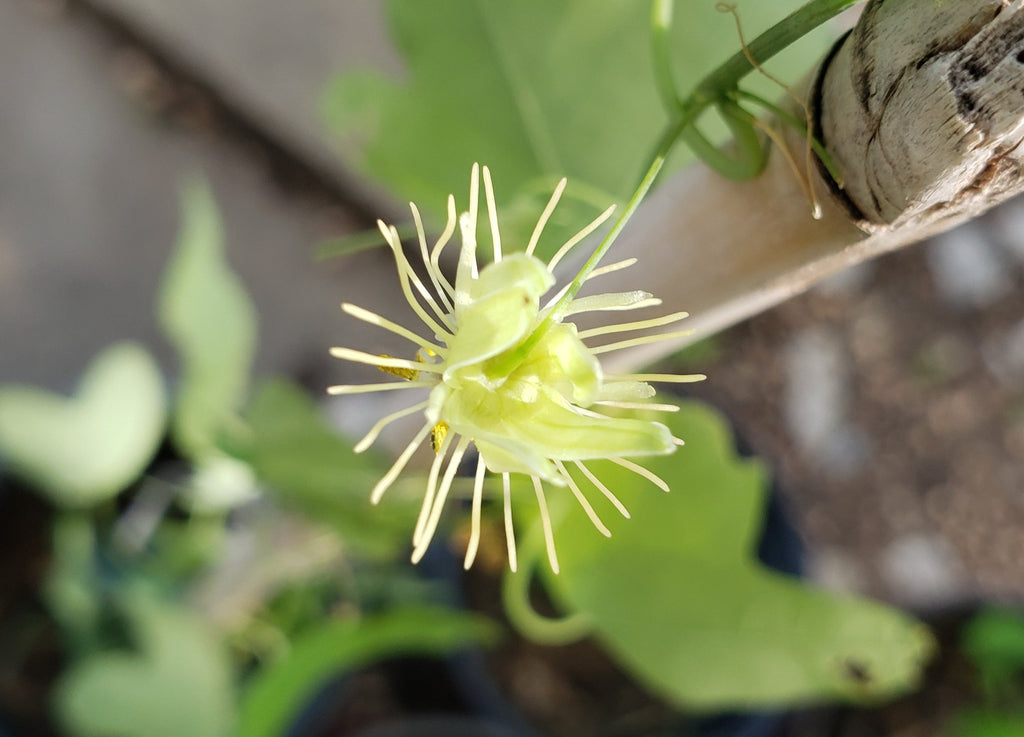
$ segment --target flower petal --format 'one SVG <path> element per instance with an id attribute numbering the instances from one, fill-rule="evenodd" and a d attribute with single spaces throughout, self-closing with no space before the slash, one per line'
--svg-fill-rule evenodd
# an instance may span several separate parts
<path id="1" fill-rule="evenodd" d="M 491 471 L 516 471 L 550 478 L 546 459 L 570 461 L 671 453 L 675 448 L 670 431 L 660 423 L 634 419 L 584 416 L 567 405 L 563 399 L 543 388 L 532 402 L 523 401 L 503 392 L 495 392 L 480 384 L 468 382 L 459 389 L 448 394 L 440 413 L 456 432 L 502 451 L 514 459 L 491 453 L 497 469 L 487 462 Z"/>

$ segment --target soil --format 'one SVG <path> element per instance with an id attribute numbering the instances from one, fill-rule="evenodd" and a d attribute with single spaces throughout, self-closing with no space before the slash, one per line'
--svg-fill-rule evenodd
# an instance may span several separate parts
<path id="1" fill-rule="evenodd" d="M 858 568 L 858 589 L 884 599 L 900 601 L 900 594 L 882 576 L 881 556 L 889 542 L 912 534 L 936 535 L 949 543 L 958 560 L 955 585 L 958 598 L 1024 602 L 1024 382 L 1001 383 L 987 368 L 984 352 L 1024 318 L 1024 295 L 1019 274 L 1015 277 L 1017 289 L 991 307 L 977 311 L 954 311 L 938 297 L 920 246 L 881 259 L 868 286 L 844 295 L 812 291 L 727 332 L 720 338 L 721 354 L 699 367 L 711 378 L 693 391 L 723 410 L 774 469 L 811 551 L 837 550 Z M 786 377 L 783 356 L 789 338 L 811 327 L 832 330 L 842 338 L 853 385 L 850 407 L 851 421 L 868 437 L 869 458 L 859 467 L 842 475 L 799 452 L 783 419 Z"/>

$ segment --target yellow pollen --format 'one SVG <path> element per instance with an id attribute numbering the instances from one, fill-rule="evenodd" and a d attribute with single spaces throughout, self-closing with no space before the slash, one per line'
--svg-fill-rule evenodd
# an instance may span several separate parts
<path id="1" fill-rule="evenodd" d="M 449 426 L 446 422 L 442 421 L 433 426 L 431 433 L 431 445 L 435 453 L 438 454 L 449 431 Z"/>
<path id="2" fill-rule="evenodd" d="M 384 372 L 412 382 L 417 379 L 419 375 L 419 371 L 409 368 L 405 368 L 385 366 L 378 366 L 378 369 Z M 380 354 L 382 358 L 394 358 L 387 354 Z"/>

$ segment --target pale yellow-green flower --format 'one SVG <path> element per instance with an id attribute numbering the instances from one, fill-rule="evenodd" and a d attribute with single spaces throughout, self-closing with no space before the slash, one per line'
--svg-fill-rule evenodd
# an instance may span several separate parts
<path id="1" fill-rule="evenodd" d="M 600 492 L 627 518 L 629 512 L 584 462 L 604 458 L 628 468 L 668 492 L 667 483 L 627 458 L 670 453 L 679 442 L 661 422 L 603 415 L 604 408 L 675 410 L 675 406 L 648 403 L 655 391 L 650 382 L 693 382 L 703 375 L 603 374 L 598 355 L 640 344 L 677 337 L 680 333 L 650 335 L 594 346 L 584 342 L 600 336 L 665 326 L 687 317 L 682 313 L 579 331 L 568 318 L 584 312 L 632 310 L 661 304 L 648 293 L 639 291 L 575 297 L 582 282 L 633 265 L 635 258 L 588 270 L 543 302 L 544 295 L 555 286 L 554 268 L 572 249 L 601 226 L 614 210 L 612 206 L 563 245 L 547 264 L 533 255 L 542 232 L 567 185 L 564 179 L 557 185 L 524 250 L 503 256 L 490 172 L 483 166 L 483 182 L 493 246 L 493 262 L 479 268 L 476 242 L 480 169 L 473 165 L 468 211 L 457 217 L 454 196 L 449 196 L 447 226 L 429 251 L 419 211 L 411 204 L 420 252 L 429 283 L 419 278 L 404 254 L 396 228 L 377 222 L 395 257 L 402 291 L 430 338 L 347 302 L 341 308 L 352 316 L 396 333 L 419 347 L 414 360 L 375 355 L 346 348 L 332 348 L 332 356 L 372 365 L 403 379 L 397 382 L 329 387 L 332 395 L 405 389 L 427 390 L 427 399 L 381 419 L 355 447 L 358 452 L 370 446 L 389 422 L 422 411 L 426 421 L 372 492 L 371 501 L 376 504 L 429 436 L 436 452 L 413 538 L 413 562 L 422 558 L 434 534 L 460 463 L 472 444 L 478 452 L 472 503 L 471 534 L 464 565 L 470 567 L 478 550 L 484 475 L 488 470 L 502 476 L 504 517 L 510 567 L 517 568 L 509 474 L 521 473 L 532 478 L 551 567 L 559 570 L 543 486 L 568 487 L 601 534 L 610 535 L 581 488 L 581 478 Z M 453 286 L 442 272 L 439 257 L 459 225 L 462 243 Z"/>

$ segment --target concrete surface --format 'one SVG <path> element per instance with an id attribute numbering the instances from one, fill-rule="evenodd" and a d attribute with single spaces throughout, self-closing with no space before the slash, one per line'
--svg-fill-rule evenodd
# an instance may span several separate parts
<path id="1" fill-rule="evenodd" d="M 178 213 L 177 188 L 187 176 L 200 173 L 210 180 L 225 217 L 230 259 L 249 287 L 261 315 L 260 371 L 304 374 L 328 381 L 339 375 L 325 348 L 334 343 L 360 344 L 362 334 L 337 308 L 343 298 L 375 308 L 390 292 L 375 287 L 384 273 L 393 282 L 391 261 L 381 252 L 327 265 L 313 263 L 309 255 L 314 242 L 339 225 L 339 214 L 323 202 L 306 201 L 279 189 L 256 159 L 211 133 L 175 129 L 151 117 L 117 87 L 118 50 L 74 13 L 51 19 L 34 4 L 4 0 L 0 6 L 0 382 L 19 381 L 67 390 L 95 352 L 116 339 L 138 339 L 155 349 L 167 368 L 173 370 L 170 352 L 159 336 L 152 306 L 160 274 L 176 237 Z"/>
<path id="2" fill-rule="evenodd" d="M 337 149 L 319 114 L 322 96 L 332 77 L 339 71 L 367 67 L 400 76 L 402 66 L 389 41 L 382 2 L 375 0 L 198 0 L 88 0 L 93 5 L 114 16 L 150 40 L 152 44 L 196 74 L 232 104 L 302 158 L 322 169 L 353 193 L 387 200 L 382 190 L 369 191 Z"/>

